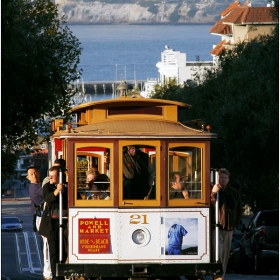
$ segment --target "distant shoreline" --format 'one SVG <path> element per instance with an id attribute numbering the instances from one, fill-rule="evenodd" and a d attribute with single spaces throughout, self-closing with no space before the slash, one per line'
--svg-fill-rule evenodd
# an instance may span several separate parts
<path id="1" fill-rule="evenodd" d="M 158 25 L 162 26 L 165 25 L 174 25 L 172 26 L 179 25 L 213 25 L 217 22 L 201 23 L 158 23 L 160 22 L 152 23 L 108 23 L 99 23 L 101 22 L 96 23 L 80 22 L 68 22 L 65 24 L 70 25 L 139 25 L 143 26 L 145 25 L 149 26 Z"/>

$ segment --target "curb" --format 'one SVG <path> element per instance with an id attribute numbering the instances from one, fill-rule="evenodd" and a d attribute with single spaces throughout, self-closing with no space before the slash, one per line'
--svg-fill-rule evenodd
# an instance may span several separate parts
<path id="1" fill-rule="evenodd" d="M 30 201 L 30 198 L 28 197 L 24 197 L 22 198 L 3 198 L 0 200 L 4 202 L 5 201 Z"/>

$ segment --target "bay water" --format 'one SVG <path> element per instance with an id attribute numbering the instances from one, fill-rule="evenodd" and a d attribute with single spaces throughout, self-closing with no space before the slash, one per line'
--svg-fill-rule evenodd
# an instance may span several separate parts
<path id="1" fill-rule="evenodd" d="M 218 44 L 221 40 L 220 36 L 210 34 L 209 31 L 213 24 L 206 25 L 203 24 L 199 25 L 68 25 L 73 34 L 80 40 L 82 49 L 81 60 L 78 68 L 83 70 L 81 78 L 84 82 L 89 81 L 98 81 L 145 80 L 148 78 L 159 78 L 158 69 L 155 64 L 161 60 L 161 52 L 165 51 L 165 46 L 182 53 L 186 53 L 187 57 L 187 61 L 196 61 L 198 57 L 202 61 L 213 61 L 210 52 L 214 45 Z"/>

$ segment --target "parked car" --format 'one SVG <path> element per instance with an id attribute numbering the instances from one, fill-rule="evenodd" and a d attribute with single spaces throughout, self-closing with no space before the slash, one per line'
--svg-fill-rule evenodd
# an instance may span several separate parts
<path id="1" fill-rule="evenodd" d="M 23 226 L 22 225 L 23 221 L 21 221 L 18 217 L 12 216 L 14 217 L 2 217 L 1 226 L 1 230 L 4 231 L 21 231 L 23 230 Z"/>
<path id="2" fill-rule="evenodd" d="M 236 256 L 238 256 L 237 260 L 235 260 L 233 265 L 235 270 L 239 270 L 238 272 L 260 273 L 265 272 L 274 267 L 271 266 L 275 265 L 277 269 L 279 265 L 279 209 L 269 209 L 257 212 L 252 218 L 246 229 L 244 223 L 242 232 L 246 232 L 243 236 L 240 241 L 240 248 L 236 249 Z"/>

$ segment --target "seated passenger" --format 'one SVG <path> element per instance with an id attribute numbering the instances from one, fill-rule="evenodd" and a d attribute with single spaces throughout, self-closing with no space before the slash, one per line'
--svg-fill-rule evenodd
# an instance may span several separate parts
<path id="1" fill-rule="evenodd" d="M 93 180 L 96 176 L 100 174 L 96 169 L 92 168 L 90 168 L 86 173 L 87 176 L 86 181 L 87 183 Z"/>
<path id="2" fill-rule="evenodd" d="M 93 180 L 89 182 L 90 188 L 90 193 L 91 193 L 88 199 L 99 200 L 109 200 L 110 198 L 109 194 L 110 192 L 110 181 L 109 177 L 105 174 L 99 174 Z"/>
<path id="3" fill-rule="evenodd" d="M 92 168 L 90 168 L 86 173 L 86 185 L 87 183 L 86 188 L 87 189 L 81 192 L 80 193 L 80 198 L 85 199 L 89 199 L 90 195 L 91 197 L 91 192 L 89 192 L 91 189 L 90 181 L 91 183 L 95 178 L 96 176 L 100 174 L 96 169 Z"/>
<path id="4" fill-rule="evenodd" d="M 185 184 L 183 180 L 180 172 L 173 172 L 171 175 L 170 181 L 171 185 L 169 192 L 170 193 L 169 196 L 170 199 L 187 199 L 188 197 L 188 192 L 185 188 Z"/>

